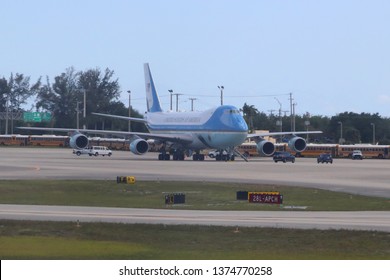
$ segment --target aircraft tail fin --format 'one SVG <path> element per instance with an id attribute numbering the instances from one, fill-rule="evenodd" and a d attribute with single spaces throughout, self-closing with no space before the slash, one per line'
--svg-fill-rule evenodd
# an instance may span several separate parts
<path id="1" fill-rule="evenodd" d="M 147 111 L 150 112 L 162 112 L 162 109 L 160 103 L 159 98 L 156 91 L 148 63 L 145 63 L 144 65 L 145 81 L 146 93 Z"/>

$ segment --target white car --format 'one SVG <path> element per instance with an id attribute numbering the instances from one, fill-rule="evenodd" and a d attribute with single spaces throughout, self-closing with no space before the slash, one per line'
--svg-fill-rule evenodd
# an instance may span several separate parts
<path id="1" fill-rule="evenodd" d="M 363 159 L 363 155 L 361 151 L 362 150 L 354 150 L 352 153 L 352 159 L 358 159 L 362 160 Z"/>
<path id="2" fill-rule="evenodd" d="M 82 149 L 75 149 L 73 150 L 73 154 L 75 154 L 78 156 L 80 156 L 82 154 L 87 154 L 90 156 L 94 155 L 95 156 L 101 155 L 103 156 L 107 155 L 110 156 L 112 155 L 112 151 L 106 147 L 104 146 L 91 146 L 93 147 Z"/>
<path id="3" fill-rule="evenodd" d="M 210 151 L 208 154 L 209 157 L 212 158 L 216 158 L 219 154 L 220 156 L 220 152 L 216 150 L 212 150 L 214 151 Z M 227 155 L 227 153 L 228 152 L 224 151 L 223 150 L 222 155 Z"/>

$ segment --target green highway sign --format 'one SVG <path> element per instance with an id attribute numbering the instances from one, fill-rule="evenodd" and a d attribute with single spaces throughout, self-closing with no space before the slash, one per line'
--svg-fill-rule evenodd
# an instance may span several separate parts
<path id="1" fill-rule="evenodd" d="M 51 113 L 47 112 L 42 112 L 44 113 L 38 112 L 24 112 L 23 116 L 23 120 L 26 122 L 47 122 L 51 121 Z"/>
<path id="2" fill-rule="evenodd" d="M 41 116 L 42 122 L 50 122 L 52 117 L 51 114 L 52 113 L 46 112 L 42 113 L 41 112 Z"/>

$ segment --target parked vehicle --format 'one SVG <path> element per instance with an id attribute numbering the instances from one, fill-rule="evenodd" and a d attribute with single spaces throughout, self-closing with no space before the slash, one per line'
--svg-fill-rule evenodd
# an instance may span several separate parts
<path id="1" fill-rule="evenodd" d="M 351 156 L 353 160 L 358 159 L 362 160 L 363 159 L 363 155 L 361 151 L 362 150 L 353 150 L 352 155 L 353 156 Z"/>
<path id="2" fill-rule="evenodd" d="M 295 161 L 295 156 L 288 152 L 275 152 L 273 156 L 273 159 L 275 163 L 279 161 L 283 161 L 285 164 L 287 161 L 291 161 L 293 164 Z"/>
<path id="3" fill-rule="evenodd" d="M 106 147 L 104 146 L 93 146 L 88 148 L 82 149 L 75 149 L 73 150 L 73 154 L 75 154 L 78 156 L 82 155 L 83 154 L 87 154 L 90 156 L 94 155 L 95 156 L 101 155 L 103 156 L 107 155 L 110 156 L 112 155 L 112 151 Z"/>
<path id="4" fill-rule="evenodd" d="M 219 152 L 215 150 L 211 151 L 209 151 L 208 156 L 211 158 L 215 158 L 218 154 L 219 156 Z"/>
<path id="5" fill-rule="evenodd" d="M 75 155 L 79 156 L 83 154 L 88 154 L 90 153 L 90 149 L 88 148 L 84 148 L 86 149 L 73 149 L 73 154 L 77 154 Z"/>
<path id="6" fill-rule="evenodd" d="M 333 159 L 331 155 L 327 153 L 322 153 L 324 154 L 320 154 L 317 159 L 317 163 L 331 163 L 331 164 L 333 163 Z"/>
<path id="7" fill-rule="evenodd" d="M 220 155 L 220 151 L 216 150 L 212 150 L 214 151 L 210 151 L 208 154 L 209 157 L 211 158 L 215 158 Z M 222 155 L 227 155 L 227 153 L 228 152 L 224 151 L 223 150 Z"/>

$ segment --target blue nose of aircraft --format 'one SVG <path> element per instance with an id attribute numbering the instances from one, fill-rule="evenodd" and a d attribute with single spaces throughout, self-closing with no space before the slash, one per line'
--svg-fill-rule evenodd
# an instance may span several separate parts
<path id="1" fill-rule="evenodd" d="M 242 132 L 248 132 L 248 127 L 244 119 L 241 114 L 237 108 L 233 106 L 226 105 L 217 108 L 212 116 L 206 125 L 210 129 L 216 131 Z"/>

